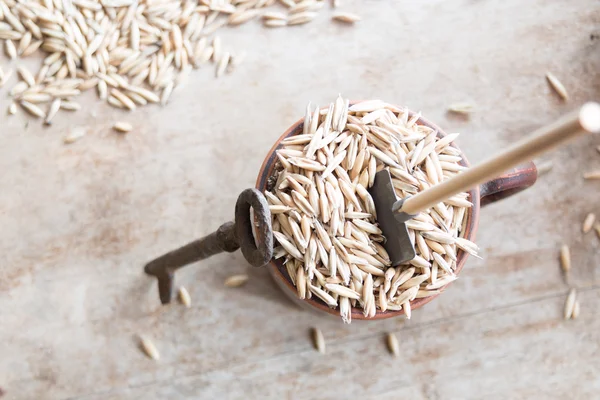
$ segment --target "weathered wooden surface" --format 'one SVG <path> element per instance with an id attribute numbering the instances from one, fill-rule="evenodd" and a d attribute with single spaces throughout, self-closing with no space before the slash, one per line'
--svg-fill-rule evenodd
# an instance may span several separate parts
<path id="1" fill-rule="evenodd" d="M 241 190 L 252 185 L 263 158 L 274 140 L 301 115 L 308 100 L 324 105 L 340 92 L 351 98 L 380 98 L 416 109 L 451 132 L 461 131 L 460 145 L 474 162 L 589 99 L 600 99 L 600 41 L 589 38 L 600 26 L 600 5 L 589 0 L 559 1 L 411 1 L 344 1 L 344 8 L 358 11 L 365 19 L 352 28 L 328 22 L 325 10 L 314 24 L 291 29 L 268 31 L 253 23 L 223 33 L 224 44 L 249 51 L 245 64 L 232 75 L 215 81 L 212 71 L 194 71 L 187 88 L 177 90 L 167 108 L 149 107 L 130 114 L 107 107 L 90 95 L 84 98 L 85 111 L 60 115 L 49 129 L 21 114 L 11 117 L 2 114 L 0 135 L 0 385 L 9 399 L 312 398 L 454 399 L 479 398 L 594 398 L 600 390 L 600 301 L 599 238 L 579 232 L 586 212 L 600 213 L 598 184 L 581 180 L 582 171 L 600 168 L 599 137 L 586 137 L 548 156 L 556 167 L 527 192 L 482 210 L 478 240 L 486 260 L 470 260 L 458 281 L 437 300 L 412 315 L 413 319 L 347 325 L 297 309 L 274 285 L 264 270 L 249 269 L 239 253 L 221 255 L 178 272 L 177 281 L 189 288 L 194 306 L 188 310 L 177 304 L 160 307 L 154 280 L 142 274 L 142 265 L 153 256 L 207 233 L 232 217 L 235 200 Z M 581 319 L 563 322 L 562 308 L 569 285 L 581 289 Z M 468 120 L 447 115 L 444 108 L 452 101 L 476 102 L 479 111 Z M 551 70 L 570 89 L 571 101 L 564 105 L 544 81 L 545 70 Z M 557 250 L 562 241 L 572 245 L 573 270 L 565 281 L 558 267 Z M 137 334 L 150 335 L 163 356 L 159 362 L 150 361 L 138 348 Z M 316 325 L 324 331 L 329 352 L 325 357 L 313 351 L 307 330 Z M 243 289 L 225 289 L 222 282 L 228 275 L 246 270 L 252 278 Z M 386 351 L 383 334 L 395 331 L 401 342 L 402 356 L 393 360 Z M 62 136 L 73 126 L 86 126 L 87 136 L 73 145 L 63 145 Z M 124 137 L 109 130 L 114 120 L 130 120 L 137 129 Z M 2 88 L 0 108 L 3 114 L 9 102 Z"/>

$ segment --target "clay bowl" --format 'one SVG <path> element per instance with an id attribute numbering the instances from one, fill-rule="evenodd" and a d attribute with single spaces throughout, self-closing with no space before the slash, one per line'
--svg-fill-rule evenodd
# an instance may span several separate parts
<path id="1" fill-rule="evenodd" d="M 531 186 L 537 178 L 537 171 L 533 162 L 521 167 L 518 167 L 506 174 L 471 190 L 469 195 L 473 206 L 467 216 L 466 229 L 463 236 L 471 241 L 475 241 L 479 218 L 479 213 L 482 206 L 509 196 Z M 298 298 L 296 289 L 291 280 L 283 263 L 283 259 L 274 259 L 266 266 L 280 288 L 291 298 L 300 305 L 318 312 L 333 315 L 339 317 L 339 310 L 330 308 L 323 302 L 315 296 L 303 300 Z M 277 161 L 275 151 L 281 147 L 281 141 L 290 136 L 301 134 L 303 129 L 303 117 L 284 132 L 270 150 L 262 164 L 255 187 L 262 192 L 266 190 L 269 178 L 273 175 Z M 374 318 L 365 318 L 361 308 L 352 307 L 352 319 L 361 320 L 375 320 L 396 317 L 404 314 L 404 310 L 383 312 L 378 309 Z M 411 309 L 415 310 L 434 300 L 446 289 L 447 285 L 440 289 L 440 293 L 429 297 L 416 299 L 411 302 Z M 469 254 L 458 249 L 457 258 L 456 275 L 460 273 L 466 262 Z M 439 138 L 447 134 L 439 127 L 421 116 L 417 123 L 437 130 Z M 470 166 L 466 156 L 462 154 L 462 165 Z M 415 112 L 409 111 L 410 116 L 414 116 Z M 458 147 L 452 142 L 453 147 Z"/>

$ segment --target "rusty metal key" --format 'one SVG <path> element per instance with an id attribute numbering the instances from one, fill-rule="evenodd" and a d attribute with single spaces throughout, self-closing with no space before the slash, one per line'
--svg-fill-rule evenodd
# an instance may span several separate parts
<path id="1" fill-rule="evenodd" d="M 144 269 L 146 273 L 157 278 L 160 299 L 162 304 L 167 304 L 171 301 L 174 283 L 174 272 L 178 269 L 191 263 L 205 259 L 222 252 L 233 252 L 240 248 L 247 261 L 252 265 L 258 267 L 266 265 L 271 259 L 273 254 L 273 237 L 271 223 L 271 214 L 267 201 L 261 192 L 255 189 L 246 189 L 238 197 L 235 208 L 235 221 L 224 223 L 214 232 L 206 236 L 165 254 L 147 263 Z M 253 221 L 256 228 L 256 240 L 253 231 Z M 254 211 L 254 216 L 251 215 L 251 207 Z"/>

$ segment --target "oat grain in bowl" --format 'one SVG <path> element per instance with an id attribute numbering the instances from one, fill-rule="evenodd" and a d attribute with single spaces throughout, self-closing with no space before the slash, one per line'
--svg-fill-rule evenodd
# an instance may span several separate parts
<path id="1" fill-rule="evenodd" d="M 477 245 L 462 237 L 471 205 L 469 192 L 461 193 L 419 214 L 407 223 L 417 254 L 412 261 L 393 268 L 383 245 L 385 239 L 378 227 L 374 204 L 368 189 L 372 186 L 375 174 L 382 169 L 389 169 L 397 196 L 401 198 L 408 197 L 459 173 L 464 169 L 460 150 L 451 145 L 458 134 L 439 136 L 437 130 L 419 123 L 420 116 L 379 100 L 363 101 L 352 105 L 340 96 L 328 107 L 321 109 L 308 106 L 302 130 L 284 139 L 276 152 L 278 160 L 275 170 L 264 193 L 271 207 L 273 229 L 278 246 L 274 256 L 283 260 L 289 277 L 301 299 L 316 297 L 332 308 L 337 308 L 344 322 L 351 323 L 351 307 L 359 307 L 366 317 L 374 317 L 377 311 L 402 310 L 410 318 L 412 300 L 435 295 L 455 278 L 457 252 L 463 251 L 477 255 Z"/>

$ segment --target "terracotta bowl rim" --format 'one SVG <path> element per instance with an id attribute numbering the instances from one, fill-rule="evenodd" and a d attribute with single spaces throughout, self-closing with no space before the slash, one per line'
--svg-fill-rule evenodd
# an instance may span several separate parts
<path id="1" fill-rule="evenodd" d="M 295 135 L 297 131 L 302 131 L 304 118 L 301 118 L 287 129 L 277 140 L 269 151 L 262 164 L 256 182 L 256 188 L 262 192 L 266 190 L 268 178 L 273 174 L 277 159 L 274 151 L 281 147 L 281 141 L 289 136 Z M 480 206 L 480 190 L 478 185 L 469 192 L 473 205 L 467 216 L 466 233 L 464 237 L 475 242 L 478 225 Z M 275 279 L 280 280 L 289 291 L 296 295 L 296 289 L 289 277 L 281 259 L 272 259 L 267 266 Z M 383 312 L 378 309 L 375 317 L 365 318 L 360 307 L 352 307 L 352 319 L 367 320 L 384 319 L 404 315 L 404 310 L 395 311 L 387 310 Z M 311 299 L 296 299 L 304 302 L 313 308 L 339 317 L 339 312 L 337 308 L 332 309 L 314 295 Z M 419 308 L 430 302 L 439 296 L 451 283 L 439 289 L 440 293 L 429 297 L 416 299 L 411 302 L 411 311 Z M 437 131 L 440 138 L 448 134 L 438 126 L 420 115 L 417 124 L 432 128 Z M 458 277 L 465 264 L 469 254 L 459 249 L 457 253 L 457 264 L 455 272 Z M 460 148 L 454 142 L 450 144 L 461 151 L 462 160 L 461 165 L 470 166 L 468 160 Z M 418 114 L 408 109 L 409 115 L 411 117 Z M 360 101 L 350 101 L 351 105 Z M 407 109 L 402 107 L 398 109 Z"/>

